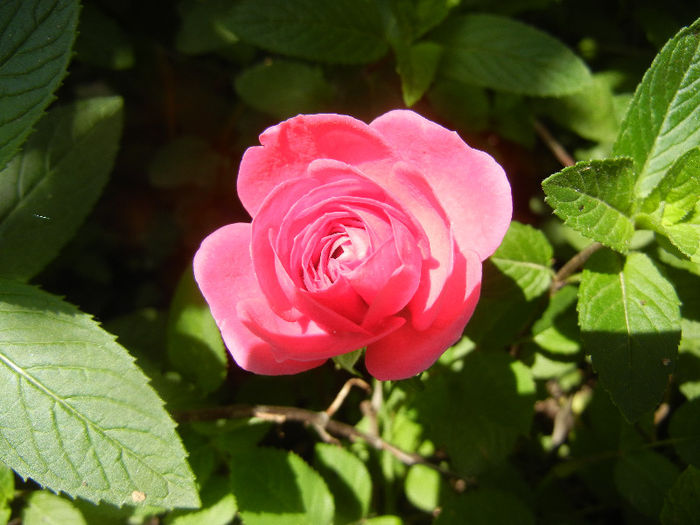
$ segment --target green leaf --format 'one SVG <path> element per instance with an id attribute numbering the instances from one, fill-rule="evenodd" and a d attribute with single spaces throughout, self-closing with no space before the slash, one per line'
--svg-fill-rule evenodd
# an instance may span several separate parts
<path id="1" fill-rule="evenodd" d="M 700 145 L 700 126 L 696 125 L 700 118 L 700 99 L 697 95 L 697 85 L 700 80 L 700 20 L 683 29 L 665 45 L 656 57 L 637 88 L 621 127 L 621 131 L 613 150 L 614 155 L 632 157 L 637 177 L 635 193 L 642 197 L 649 194 L 676 160 L 688 150 Z"/>
<path id="2" fill-rule="evenodd" d="M 616 462 L 614 469 L 614 478 L 615 484 L 622 497 L 627 501 L 639 512 L 649 518 L 653 519 L 658 517 L 663 505 L 665 494 L 675 481 L 679 473 L 678 469 L 670 460 L 658 453 L 651 451 L 642 451 L 625 454 Z"/>
<path id="3" fill-rule="evenodd" d="M 356 456 L 342 447 L 318 442 L 315 446 L 315 466 L 326 482 L 335 499 L 335 523 L 351 523 L 367 516 L 372 493 L 372 479 L 364 463 Z"/>
<path id="4" fill-rule="evenodd" d="M 80 16 L 79 33 L 75 45 L 78 60 L 95 66 L 118 70 L 125 70 L 134 66 L 134 50 L 128 35 L 122 29 L 118 23 L 93 3 L 87 2 L 82 8 Z"/>
<path id="5" fill-rule="evenodd" d="M 53 94 L 65 75 L 76 33 L 79 9 L 78 0 L 6 0 L 0 3 L 0 76 L 3 80 L 0 92 L 0 170 L 10 160 L 27 137 L 53 98 Z"/>
<path id="6" fill-rule="evenodd" d="M 628 421 L 635 421 L 658 404 L 666 388 L 669 374 L 674 370 L 680 336 L 680 318 L 679 301 L 673 286 L 659 271 L 649 258 L 641 253 L 631 253 L 626 260 L 610 251 L 598 251 L 590 258 L 583 272 L 579 293 L 578 311 L 585 349 L 590 355 L 601 382 Z"/>
<path id="7" fill-rule="evenodd" d="M 15 485 L 14 482 L 14 472 L 0 461 L 0 525 L 6 525 L 10 518 L 11 514 L 11 509 L 9 505 L 14 498 Z"/>
<path id="8" fill-rule="evenodd" d="M 553 252 L 552 248 L 545 236 L 542 232 L 532 227 L 513 220 L 500 246 L 492 256 L 490 260 L 501 272 L 511 278 L 522 291 L 526 300 L 534 299 L 546 291 L 549 287 L 553 274 L 551 267 Z"/>
<path id="9" fill-rule="evenodd" d="M 314 67 L 298 62 L 280 60 L 265 62 L 244 70 L 235 80 L 235 90 L 245 103 L 257 110 L 281 119 L 287 118 L 302 113 L 315 113 L 323 109 L 331 98 L 333 88 L 324 78 L 322 71 L 319 67 Z"/>
<path id="10" fill-rule="evenodd" d="M 397 516 L 386 515 L 384 516 L 379 516 L 367 519 L 362 521 L 362 525 L 402 525 L 403 521 Z"/>
<path id="11" fill-rule="evenodd" d="M 591 76 L 584 62 L 558 40 L 535 28 L 509 18 L 483 14 L 452 16 L 439 30 L 435 38 L 446 47 L 440 69 L 441 74 L 448 78 L 492 89 L 533 96 L 560 96 L 578 92 L 591 81 Z"/>
<path id="12" fill-rule="evenodd" d="M 234 497 L 230 490 L 230 483 L 226 478 L 219 476 L 209 480 L 204 486 L 201 492 L 202 504 L 202 508 L 194 511 L 186 511 L 178 510 L 168 515 L 164 520 L 164 525 L 226 525 L 233 522 L 237 509 L 236 502 Z"/>
<path id="13" fill-rule="evenodd" d="M 86 315 L 56 297 L 24 284 L 0 280 L 0 391 L 4 409 L 0 412 L 0 460 L 12 468 L 23 478 L 30 477 L 43 486 L 95 502 L 103 500 L 116 505 L 143 503 L 168 508 L 198 506 L 193 477 L 185 460 L 185 454 L 172 422 L 159 399 L 129 355 L 113 338 Z"/>
<path id="14" fill-rule="evenodd" d="M 40 123 L 36 132 L 17 156 L 0 172 L 0 275 L 25 280 L 34 276 L 57 254 L 59 250 L 72 236 L 94 205 L 106 182 L 117 151 L 122 125 L 122 99 L 117 97 L 87 99 L 68 106 L 52 109 Z"/>
<path id="15" fill-rule="evenodd" d="M 448 15 L 450 7 L 454 4 L 454 0 L 388 0 L 392 17 L 389 23 L 388 33 L 392 42 L 401 41 L 405 43 L 411 43 L 444 20 Z"/>
<path id="16" fill-rule="evenodd" d="M 397 51 L 397 70 L 400 76 L 404 103 L 409 108 L 421 99 L 433 81 L 442 52 L 441 46 L 432 42 L 423 41 Z"/>
<path id="17" fill-rule="evenodd" d="M 614 159 L 583 161 L 550 176 L 541 183 L 546 196 L 546 202 L 553 208 L 556 215 L 563 219 L 565 223 L 587 237 L 625 254 L 629 249 L 630 241 L 634 233 L 633 211 L 635 202 L 633 193 L 634 179 L 633 162 L 629 159 Z"/>
<path id="18" fill-rule="evenodd" d="M 434 443 L 436 448 L 443 448 L 452 461 L 452 468 L 461 474 L 474 475 L 503 460 L 511 451 L 518 436 L 528 433 L 532 421 L 535 385 L 526 366 L 502 352 L 473 351 L 465 357 L 462 370 L 456 373 L 438 369 L 428 380 L 425 388 L 432 394 L 417 398 L 418 419 L 426 428 L 426 436 Z"/>
<path id="19" fill-rule="evenodd" d="M 233 456 L 231 463 L 231 476 L 233 491 L 237 501 L 242 520 L 248 525 L 299 525 L 312 524 L 324 525 L 332 523 L 334 514 L 334 506 L 333 499 L 325 483 L 319 474 L 294 453 L 270 448 L 259 448 L 251 450 L 238 451 Z"/>
<path id="20" fill-rule="evenodd" d="M 22 521 L 24 525 L 88 525 L 85 519 L 79 510 L 70 501 L 45 491 L 33 491 L 28 499 L 28 503 L 23 512 Z"/>
<path id="21" fill-rule="evenodd" d="M 504 491 L 487 488 L 480 488 L 460 495 L 451 497 L 445 505 L 435 521 L 435 525 L 459 525 L 467 523 L 471 525 L 535 525 L 535 519 L 531 509 L 516 496 Z"/>
<path id="22" fill-rule="evenodd" d="M 647 225 L 659 233 L 666 236 L 676 248 L 695 262 L 700 262 L 700 147 L 690 150 L 675 162 L 651 193 L 641 204 L 641 212 L 636 219 L 643 225 Z"/>
<path id="23" fill-rule="evenodd" d="M 215 321 L 194 280 L 192 268 L 188 267 L 179 282 L 172 300 L 167 327 L 167 347 L 169 360 L 178 372 L 190 379 L 204 392 L 214 391 L 223 383 L 227 372 L 227 352 Z"/>
<path id="24" fill-rule="evenodd" d="M 564 286 L 551 299 L 543 315 L 532 327 L 533 339 L 541 348 L 554 354 L 567 355 L 577 354 L 580 349 L 580 331 L 578 327 L 576 310 L 577 290 L 574 286 Z"/>
<path id="25" fill-rule="evenodd" d="M 232 2 L 228 0 L 183 0 L 178 3 L 177 9 L 181 20 L 181 25 L 176 35 L 175 42 L 176 49 L 182 53 L 194 55 L 211 52 L 225 48 L 237 42 L 238 38 L 233 31 L 231 18 Z"/>
<path id="26" fill-rule="evenodd" d="M 700 492 L 700 469 L 690 466 L 677 478 L 668 492 L 663 506 L 660 518 L 663 525 L 695 525 L 700 524 L 700 498 L 697 497 Z"/>
<path id="27" fill-rule="evenodd" d="M 696 467 L 700 468 L 700 399 L 694 399 L 683 404 L 676 410 L 671 419 L 669 430 L 670 435 L 672 439 L 677 453 L 684 461 Z"/>
<path id="28" fill-rule="evenodd" d="M 341 368 L 354 375 L 360 376 L 360 373 L 355 369 L 355 365 L 363 354 L 365 350 L 364 347 L 357 350 L 349 352 L 332 357 L 333 362 L 336 366 Z"/>
<path id="29" fill-rule="evenodd" d="M 431 105 L 444 119 L 454 123 L 458 128 L 470 131 L 482 131 L 488 127 L 490 106 L 488 96 L 483 88 L 448 79 L 437 78 L 427 93 L 427 97 Z"/>
<path id="30" fill-rule="evenodd" d="M 382 57 L 388 48 L 383 36 L 382 20 L 375 2 L 368 0 L 336 0 L 332 2 L 320 2 L 313 0 L 241 0 L 233 7 L 232 18 L 234 31 L 240 39 L 273 52 L 310 60 L 332 63 L 359 64 L 372 62 Z"/>
<path id="31" fill-rule="evenodd" d="M 441 476 L 439 472 L 424 465 L 417 464 L 410 467 L 405 478 L 405 491 L 407 499 L 416 507 L 426 512 L 432 512 L 439 506 L 439 501 L 440 491 L 442 487 Z"/>

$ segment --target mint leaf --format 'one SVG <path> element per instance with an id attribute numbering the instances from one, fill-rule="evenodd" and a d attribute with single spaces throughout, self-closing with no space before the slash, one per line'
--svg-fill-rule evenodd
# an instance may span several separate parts
<path id="1" fill-rule="evenodd" d="M 585 236 L 622 253 L 627 253 L 634 230 L 634 223 L 632 219 L 634 208 L 634 186 L 635 176 L 631 159 L 620 158 L 601 160 L 583 161 L 550 176 L 541 183 L 546 196 L 545 201 L 553 208 L 556 215 L 563 219 L 566 224 Z"/>
<path id="2" fill-rule="evenodd" d="M 697 496 L 700 492 L 700 469 L 689 466 L 676 480 L 668 492 L 663 506 L 660 518 L 663 525 L 686 525 L 699 523 L 698 517 L 700 516 L 700 500 Z"/>
<path id="3" fill-rule="evenodd" d="M 122 125 L 122 100 L 119 96 L 85 100 L 51 110 L 38 126 L 37 131 L 26 144 L 21 154 L 16 155 L 0 174 L 0 275 L 25 280 L 37 274 L 72 236 L 92 208 L 107 180 L 117 151 Z"/>
<path id="4" fill-rule="evenodd" d="M 168 508 L 197 506 L 199 502 L 192 474 L 185 460 L 185 452 L 161 401 L 149 385 L 146 376 L 135 366 L 131 356 L 91 319 L 68 303 L 28 285 L 0 279 L 0 396 L 4 404 L 0 414 L 0 460 L 12 468 L 23 478 L 30 477 L 43 486 L 95 502 L 104 501 L 117 505 L 141 503 Z"/>
<path id="5" fill-rule="evenodd" d="M 232 490 L 237 502 L 242 520 L 248 525 L 282 524 L 300 524 L 310 523 L 322 525 L 328 525 L 333 522 L 334 510 L 333 499 L 321 476 L 294 453 L 272 448 L 258 448 L 234 453 L 231 463 L 231 474 Z"/>
<path id="6" fill-rule="evenodd" d="M 513 220 L 500 246 L 490 258 L 491 262 L 504 274 L 511 278 L 521 290 L 526 300 L 530 300 L 540 295 L 547 290 L 553 276 L 552 265 L 553 250 L 545 236 L 541 231 Z"/>
<path id="7" fill-rule="evenodd" d="M 78 0 L 4 0 L 0 5 L 0 76 L 3 80 L 0 92 L 0 170 L 9 161 L 27 137 L 45 109 L 53 99 L 53 94 L 65 75 L 76 33 L 79 9 Z"/>
<path id="8" fill-rule="evenodd" d="M 621 131 L 613 150 L 614 155 L 632 157 L 638 177 L 634 193 L 640 196 L 648 195 L 675 161 L 688 150 L 700 144 L 700 99 L 697 95 L 697 85 L 700 80 L 700 19 L 689 27 L 683 29 L 667 43 L 655 58 L 636 91 L 621 127 Z"/>
<path id="9" fill-rule="evenodd" d="M 358 64 L 374 62 L 387 52 L 388 47 L 384 39 L 381 17 L 375 2 L 364 0 L 336 0 L 332 2 L 320 2 L 313 0 L 241 0 L 234 5 L 231 21 L 235 34 L 242 40 L 271 51 L 295 57 L 331 63 Z"/>
<path id="10" fill-rule="evenodd" d="M 584 62 L 558 40 L 540 30 L 509 18 L 483 14 L 453 16 L 438 29 L 436 39 L 446 47 L 440 69 L 440 75 L 466 83 L 519 94 L 538 96 L 559 96 L 574 93 L 584 88 L 591 80 L 590 72 Z"/>
<path id="11" fill-rule="evenodd" d="M 601 382 L 625 417 L 632 422 L 653 409 L 659 402 L 666 388 L 669 374 L 674 370 L 680 336 L 680 318 L 679 301 L 674 289 L 647 256 L 641 253 L 631 253 L 626 260 L 610 251 L 600 251 L 591 256 L 583 272 L 578 301 L 579 320 L 585 349 L 591 356 Z"/>

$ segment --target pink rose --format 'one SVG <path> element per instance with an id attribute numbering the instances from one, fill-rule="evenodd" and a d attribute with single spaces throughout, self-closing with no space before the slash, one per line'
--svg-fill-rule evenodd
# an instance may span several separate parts
<path id="1" fill-rule="evenodd" d="M 509 226 L 512 210 L 510 187 L 502 168 L 486 153 L 470 148 L 457 135 L 409 110 L 392 110 L 368 125 L 349 116 L 332 114 L 300 115 L 267 129 L 260 137 L 261 146 L 248 148 L 242 159 L 237 184 L 240 200 L 253 218 L 252 222 L 226 225 L 205 238 L 194 259 L 195 276 L 231 354 L 240 367 L 259 374 L 291 374 L 317 367 L 331 357 L 366 347 L 365 363 L 369 373 L 381 380 L 407 378 L 426 369 L 460 337 L 479 299 L 482 261 L 495 251 Z"/>

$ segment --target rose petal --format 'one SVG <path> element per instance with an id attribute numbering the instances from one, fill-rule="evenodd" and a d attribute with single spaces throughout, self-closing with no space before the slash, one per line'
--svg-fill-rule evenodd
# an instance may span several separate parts
<path id="1" fill-rule="evenodd" d="M 347 163 L 360 169 L 364 163 L 382 161 L 393 156 L 391 151 L 377 134 L 366 123 L 345 115 L 329 114 L 296 116 L 268 129 L 260 135 L 261 146 L 249 148 L 245 153 L 240 164 L 237 186 L 238 196 L 246 209 L 254 218 L 265 199 L 279 183 L 306 175 L 307 166 L 315 159 L 333 159 Z"/>
<path id="2" fill-rule="evenodd" d="M 474 252 L 469 252 L 466 259 L 460 256 L 456 258 L 455 276 L 466 276 L 466 286 L 452 286 L 458 283 L 447 282 L 448 290 L 453 290 L 451 299 L 455 301 L 445 305 L 437 317 L 434 325 L 425 330 L 418 330 L 410 323 L 406 323 L 402 327 L 383 338 L 367 346 L 365 361 L 367 369 L 371 375 L 380 380 L 396 380 L 408 378 L 429 368 L 445 350 L 460 338 L 466 324 L 473 313 L 479 298 L 481 279 L 481 264 L 479 256 Z"/>
<path id="3" fill-rule="evenodd" d="M 299 361 L 287 360 L 277 360 L 272 352 L 271 346 L 248 330 L 237 316 L 237 304 L 246 297 L 259 297 L 262 293 L 253 272 L 250 250 L 251 224 L 236 223 L 222 227 L 205 238 L 195 256 L 193 265 L 196 280 L 209 306 L 226 345 L 236 362 L 241 368 L 255 373 L 270 375 L 295 374 L 324 364 L 325 359 Z"/>
<path id="4" fill-rule="evenodd" d="M 475 250 L 483 260 L 492 254 L 499 245 L 510 223 L 512 212 L 512 200 L 510 186 L 503 170 L 488 153 L 472 148 L 465 144 L 457 134 L 408 110 L 393 110 L 379 117 L 370 124 L 396 152 L 400 152 L 401 156 L 419 170 L 434 192 L 453 225 L 456 240 L 462 250 Z"/>

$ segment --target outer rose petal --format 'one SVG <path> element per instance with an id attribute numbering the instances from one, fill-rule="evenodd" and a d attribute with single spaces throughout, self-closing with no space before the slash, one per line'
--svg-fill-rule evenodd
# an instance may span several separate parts
<path id="1" fill-rule="evenodd" d="M 443 208 L 452 222 L 457 243 L 462 250 L 475 250 L 483 261 L 496 250 L 509 226 L 512 214 L 512 200 L 510 186 L 503 170 L 490 155 L 482 151 L 474 149 L 465 144 L 457 134 L 408 110 L 393 110 L 379 117 L 370 124 L 397 153 L 421 172 L 433 190 Z"/>
<path id="2" fill-rule="evenodd" d="M 476 252 L 468 252 L 465 259 L 460 256 L 455 268 L 466 273 L 466 290 L 462 301 L 456 300 L 440 313 L 434 325 L 425 330 L 416 330 L 412 323 L 407 323 L 394 332 L 367 347 L 365 362 L 367 369 L 372 376 L 380 380 L 398 380 L 413 376 L 429 368 L 445 350 L 460 338 L 466 324 L 473 313 L 478 301 L 480 290 L 482 265 Z M 456 284 L 448 281 L 447 286 Z"/>
<path id="3" fill-rule="evenodd" d="M 237 223 L 222 227 L 205 238 L 195 256 L 193 265 L 196 280 L 209 306 L 227 347 L 238 365 L 242 368 L 255 373 L 269 375 L 295 374 L 318 366 L 324 363 L 325 359 L 309 361 L 277 360 L 274 356 L 270 345 L 255 335 L 246 328 L 237 316 L 237 304 L 242 300 L 249 297 L 261 297 L 262 293 L 254 276 L 250 252 L 251 224 Z"/>
<path id="4" fill-rule="evenodd" d="M 366 123 L 345 115 L 327 114 L 296 116 L 266 130 L 260 136 L 260 146 L 247 149 L 241 161 L 237 183 L 237 189 L 240 200 L 251 216 L 255 216 L 264 199 L 280 183 L 305 175 L 307 166 L 316 159 L 331 159 L 341 161 L 360 169 L 364 163 L 374 162 L 393 157 L 391 150 L 373 130 Z"/>

